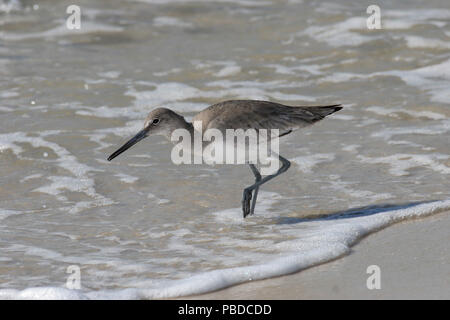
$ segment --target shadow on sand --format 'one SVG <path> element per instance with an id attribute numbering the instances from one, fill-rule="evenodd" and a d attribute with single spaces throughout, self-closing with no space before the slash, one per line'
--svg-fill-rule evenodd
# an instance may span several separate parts
<path id="1" fill-rule="evenodd" d="M 408 208 L 420 205 L 426 203 L 437 201 L 438 200 L 430 200 L 428 201 L 420 201 L 401 204 L 384 204 L 368 206 L 353 208 L 346 210 L 324 215 L 317 217 L 282 217 L 278 218 L 277 224 L 294 224 L 309 221 L 307 222 L 316 221 L 345 219 L 355 218 L 377 214 L 385 212 Z"/>

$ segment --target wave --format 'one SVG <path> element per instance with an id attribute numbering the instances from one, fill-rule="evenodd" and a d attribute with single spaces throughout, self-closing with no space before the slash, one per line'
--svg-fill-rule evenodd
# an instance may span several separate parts
<path id="1" fill-rule="evenodd" d="M 450 199 L 423 203 L 416 203 L 397 206 L 383 207 L 377 207 L 361 210 L 350 210 L 322 218 L 314 219 L 285 218 L 278 221 L 276 227 L 287 236 L 297 234 L 296 238 L 274 244 L 274 250 L 285 253 L 267 262 L 245 266 L 210 271 L 201 273 L 182 279 L 165 282 L 163 286 L 144 288 L 130 288 L 115 290 L 101 290 L 95 291 L 73 290 L 61 287 L 41 287 L 27 288 L 23 290 L 7 289 L 0 290 L 0 299 L 144 299 L 167 298 L 206 293 L 249 281 L 260 280 L 290 274 L 343 256 L 349 253 L 351 247 L 357 243 L 364 237 L 376 231 L 403 220 L 427 216 L 450 209 Z M 239 219 L 238 210 L 227 210 L 216 214 L 218 223 L 228 223 Z M 304 224 L 310 227 L 299 238 L 299 227 Z"/>

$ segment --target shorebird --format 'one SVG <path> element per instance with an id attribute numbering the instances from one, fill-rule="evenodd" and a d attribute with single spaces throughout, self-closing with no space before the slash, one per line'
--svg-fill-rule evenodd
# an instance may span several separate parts
<path id="1" fill-rule="evenodd" d="M 313 124 L 323 119 L 327 116 L 343 108 L 338 104 L 325 106 L 288 106 L 273 102 L 253 100 L 230 100 L 211 105 L 196 115 L 191 122 L 186 121 L 184 117 L 167 108 L 157 108 L 150 112 L 145 120 L 143 129 L 107 158 L 110 161 L 149 135 L 162 135 L 171 140 L 172 133 L 177 129 L 185 129 L 193 135 L 195 130 L 217 129 L 225 134 L 226 129 L 253 129 L 257 131 L 263 129 L 279 129 L 279 137 L 287 135 L 296 130 Z M 291 163 L 281 155 L 277 155 L 281 165 L 275 173 L 268 175 L 263 178 L 254 163 L 247 163 L 255 177 L 255 183 L 243 190 L 242 204 L 243 218 L 254 213 L 259 187 L 270 180 L 287 171 Z M 201 123 L 201 128 L 197 128 L 192 124 Z M 250 201 L 253 200 L 250 207 Z"/>

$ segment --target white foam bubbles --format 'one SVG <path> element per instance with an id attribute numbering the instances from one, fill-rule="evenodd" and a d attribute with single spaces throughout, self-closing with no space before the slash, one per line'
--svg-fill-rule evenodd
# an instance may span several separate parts
<path id="1" fill-rule="evenodd" d="M 77 291 L 54 287 L 30 288 L 21 291 L 9 289 L 0 290 L 0 298 L 7 299 L 19 299 L 24 297 L 32 299 L 150 299 L 183 296 L 208 292 L 249 281 L 258 280 L 289 274 L 322 263 L 332 260 L 349 253 L 352 247 L 363 237 L 373 232 L 409 218 L 422 217 L 450 209 L 450 199 L 446 200 L 388 208 L 378 209 L 364 215 L 350 214 L 346 216 L 338 216 L 314 220 L 299 220 L 277 226 L 278 232 L 282 233 L 287 240 L 281 241 L 272 246 L 278 253 L 270 258 L 248 265 L 197 273 L 180 280 L 165 281 L 163 285 L 155 283 L 155 286 L 144 288 L 130 288 L 118 290 Z M 299 225 L 306 225 L 309 231 L 301 234 L 298 229 Z"/>
<path id="2" fill-rule="evenodd" d="M 6 209 L 1 209 L 0 207 L 0 221 L 10 216 L 21 214 L 24 213 L 21 211 Z"/>
<path id="3" fill-rule="evenodd" d="M 115 177 L 119 178 L 119 180 L 125 183 L 131 184 L 139 180 L 139 177 L 136 177 L 121 173 L 117 173 L 119 174 L 115 174 Z"/>
<path id="4" fill-rule="evenodd" d="M 346 20 L 330 25 L 317 25 L 311 26 L 296 35 L 300 36 L 305 35 L 321 42 L 325 42 L 329 45 L 334 47 L 347 46 L 357 46 L 381 37 L 380 35 L 372 35 L 370 36 L 361 34 L 362 31 L 367 30 L 366 18 L 362 17 L 351 17 Z"/>
<path id="5" fill-rule="evenodd" d="M 76 34 L 104 33 L 111 33 L 122 32 L 124 29 L 120 27 L 93 22 L 85 21 L 82 28 L 70 30 L 63 24 L 42 32 L 17 33 L 7 32 L 0 32 L 0 39 L 11 41 L 18 41 L 30 39 L 52 39 L 62 37 L 70 36 Z"/>
<path id="6" fill-rule="evenodd" d="M 442 174 L 450 174 L 450 168 L 441 162 L 450 158 L 449 155 L 433 153 L 435 154 L 396 154 L 388 156 L 371 158 L 360 155 L 358 157 L 363 163 L 378 164 L 386 164 L 390 166 L 389 173 L 395 176 L 400 176 L 409 175 L 409 171 L 414 168 L 421 167 L 425 167 Z"/>
<path id="7" fill-rule="evenodd" d="M 258 218 L 264 217 L 268 218 L 276 216 L 276 214 L 270 211 L 270 209 L 274 203 L 278 202 L 282 197 L 277 193 L 264 191 L 260 190 L 258 194 Z M 250 218 L 245 221 L 242 217 L 242 208 L 231 208 L 227 209 L 213 213 L 216 221 L 220 223 L 245 225 L 251 223 L 252 223 Z"/>
<path id="8" fill-rule="evenodd" d="M 0 299 L 7 300 L 67 300 L 84 300 L 89 299 L 82 292 L 78 290 L 74 290 L 60 287 L 38 287 L 34 288 L 28 288 L 21 291 L 10 289 L 0 290 Z"/>
<path id="9" fill-rule="evenodd" d="M 60 200 L 68 200 L 62 194 L 65 190 L 85 193 L 88 196 L 92 198 L 92 201 L 77 204 L 72 208 L 67 208 L 72 212 L 78 212 L 79 210 L 87 207 L 108 205 L 114 202 L 110 199 L 98 193 L 95 189 L 95 181 L 88 175 L 92 172 L 101 171 L 78 161 L 77 157 L 58 144 L 44 139 L 48 136 L 61 133 L 57 130 L 55 131 L 48 131 L 40 132 L 35 136 L 30 136 L 23 132 L 18 132 L 3 134 L 0 135 L 0 151 L 10 149 L 20 159 L 30 159 L 21 154 L 25 151 L 20 144 L 23 143 L 29 143 L 32 147 L 37 148 L 43 147 L 51 149 L 56 154 L 56 160 L 45 158 L 38 161 L 50 162 L 67 171 L 72 176 L 50 176 L 46 178 L 52 182 L 46 185 L 40 186 L 32 191 L 44 193 L 56 196 Z M 32 157 L 31 160 L 37 160 Z"/>
<path id="10" fill-rule="evenodd" d="M 431 96 L 430 100 L 436 102 L 448 104 L 450 100 L 450 74 L 448 71 L 450 68 L 450 59 L 449 59 L 439 63 L 411 70 L 393 70 L 374 73 L 373 75 L 390 75 L 399 77 L 407 84 L 427 91 Z"/>
<path id="11" fill-rule="evenodd" d="M 313 171 L 312 169 L 316 166 L 322 163 L 332 162 L 335 158 L 335 155 L 330 153 L 318 153 L 316 154 L 304 156 L 300 156 L 292 159 L 290 160 L 297 164 L 298 168 L 305 173 L 312 173 Z"/>
<path id="12" fill-rule="evenodd" d="M 368 107 L 366 110 L 373 112 L 380 115 L 386 116 L 399 117 L 398 113 L 403 113 L 415 118 L 427 118 L 433 120 L 439 120 L 446 119 L 446 116 L 442 114 L 436 112 L 428 111 L 423 111 L 409 110 L 402 108 L 390 108 L 378 106 L 374 106 L 372 107 Z"/>
<path id="13" fill-rule="evenodd" d="M 173 17 L 163 16 L 159 16 L 161 17 L 156 17 L 153 21 L 153 25 L 157 27 L 167 27 L 165 26 L 175 27 L 190 28 L 194 25 L 191 23 L 185 22 L 177 18 Z"/>

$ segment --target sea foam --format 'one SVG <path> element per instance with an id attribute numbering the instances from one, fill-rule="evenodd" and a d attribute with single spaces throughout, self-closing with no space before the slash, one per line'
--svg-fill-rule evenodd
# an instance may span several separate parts
<path id="1" fill-rule="evenodd" d="M 334 215 L 320 219 L 296 219 L 274 225 L 285 236 L 286 240 L 273 244 L 273 249 L 279 253 L 274 255 L 273 259 L 261 261 L 250 265 L 202 272 L 187 277 L 183 279 L 166 281 L 163 285 L 144 288 L 130 288 L 115 290 L 100 290 L 96 291 L 80 290 L 71 290 L 60 287 L 38 287 L 21 290 L 7 289 L 0 290 L 0 299 L 143 299 L 166 298 L 205 293 L 249 281 L 265 279 L 297 272 L 303 269 L 335 259 L 349 253 L 351 247 L 357 243 L 361 238 L 373 232 L 403 220 L 427 216 L 450 209 L 450 199 L 437 201 L 386 208 L 379 208 L 361 213 L 356 212 L 338 215 Z M 236 218 L 233 210 L 221 214 L 230 217 L 232 221 Z M 299 228 L 303 224 L 309 226 L 308 231 L 301 234 Z M 228 219 L 221 219 L 216 213 L 218 224 L 229 223 Z"/>

